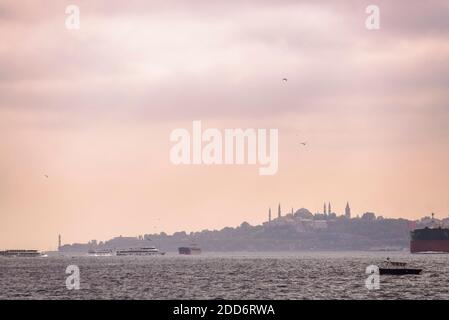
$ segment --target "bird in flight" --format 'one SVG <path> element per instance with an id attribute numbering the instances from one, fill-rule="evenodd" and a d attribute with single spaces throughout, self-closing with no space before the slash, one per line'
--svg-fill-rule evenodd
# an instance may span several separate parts
<path id="1" fill-rule="evenodd" d="M 48 175 L 45 174 L 44 176 L 47 178 L 48 178 Z"/>
<path id="2" fill-rule="evenodd" d="M 286 78 L 281 79 L 284 81 L 282 82 L 287 82 L 289 80 Z"/>
<path id="3" fill-rule="evenodd" d="M 304 142 L 299 143 L 304 146 L 306 146 L 306 144 L 308 143 Z"/>

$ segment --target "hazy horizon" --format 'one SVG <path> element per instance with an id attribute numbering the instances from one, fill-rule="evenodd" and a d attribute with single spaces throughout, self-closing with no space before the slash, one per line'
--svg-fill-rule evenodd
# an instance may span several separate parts
<path id="1" fill-rule="evenodd" d="M 65 26 L 67 1 L 21 1 L 3 0 L 0 4 L 0 183 L 0 248 L 25 248 L 56 249 L 58 234 L 62 234 L 64 243 L 81 242 L 161 232 L 198 231 L 238 225 L 244 221 L 257 225 L 267 220 L 269 206 L 275 215 L 279 202 L 284 213 L 304 207 L 314 212 L 323 210 L 323 202 L 331 202 L 333 211 L 342 215 L 348 200 L 354 216 L 369 211 L 385 217 L 416 219 L 434 212 L 439 219 L 449 216 L 449 107 L 449 4 L 445 1 L 375 1 L 380 9 L 380 30 L 367 30 L 365 26 L 367 1 L 234 1 L 197 1 L 175 0 L 169 5 L 163 1 L 76 1 L 80 8 L 80 30 L 68 30 Z M 260 176 L 255 165 L 173 165 L 170 161 L 170 132 L 178 127 L 192 130 L 192 121 L 200 120 L 204 128 L 275 128 L 279 130 L 279 170 L 274 176 Z"/>

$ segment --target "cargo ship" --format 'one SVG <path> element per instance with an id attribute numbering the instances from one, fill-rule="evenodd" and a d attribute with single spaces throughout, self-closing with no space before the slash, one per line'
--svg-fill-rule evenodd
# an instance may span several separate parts
<path id="1" fill-rule="evenodd" d="M 432 228 L 426 227 L 422 229 L 417 229 L 413 230 L 410 234 L 411 238 L 410 245 L 410 253 L 449 253 L 449 229 L 440 227 Z"/>
<path id="2" fill-rule="evenodd" d="M 9 257 L 44 257 L 45 255 L 37 250 L 6 250 L 4 251 L 0 251 L 0 256 Z"/>
<path id="3" fill-rule="evenodd" d="M 196 244 L 186 247 L 179 247 L 178 250 L 179 254 L 188 255 L 197 255 L 201 254 L 201 250 Z"/>

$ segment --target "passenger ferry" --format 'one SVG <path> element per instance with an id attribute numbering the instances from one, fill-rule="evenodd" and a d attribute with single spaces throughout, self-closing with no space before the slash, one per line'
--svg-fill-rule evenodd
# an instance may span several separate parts
<path id="1" fill-rule="evenodd" d="M 150 247 L 131 248 L 127 249 L 121 249 L 116 251 L 116 255 L 119 256 L 148 256 L 159 255 L 163 255 L 166 253 L 159 251 L 156 247 L 152 246 L 148 246 Z"/>
<path id="2" fill-rule="evenodd" d="M 43 257 L 47 256 L 37 250 L 6 250 L 4 251 L 0 251 L 0 256 L 9 257 Z"/>
<path id="3" fill-rule="evenodd" d="M 99 250 L 91 250 L 87 253 L 91 256 L 100 257 L 105 257 L 114 255 L 114 254 L 113 250 L 106 249 L 103 249 Z"/>

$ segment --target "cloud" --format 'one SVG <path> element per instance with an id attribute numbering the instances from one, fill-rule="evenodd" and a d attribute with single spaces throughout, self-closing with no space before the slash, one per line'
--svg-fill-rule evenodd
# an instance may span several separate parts
<path id="1" fill-rule="evenodd" d="M 440 95 L 448 86 L 447 60 L 449 56 L 448 36 L 448 6 L 444 1 L 410 4 L 404 1 L 381 1 L 381 30 L 373 32 L 364 28 L 365 4 L 351 1 L 338 2 L 275 1 L 200 1 L 193 7 L 185 1 L 178 0 L 168 7 L 165 2 L 129 1 L 80 1 L 82 30 L 71 31 L 64 29 L 65 3 L 33 1 L 20 7 L 13 1 L 4 2 L 0 10 L 8 17 L 0 26 L 0 71 L 0 108 L 11 108 L 33 112 L 50 111 L 76 119 L 108 113 L 148 121 L 160 118 L 235 116 L 254 117 L 290 113 L 331 112 L 340 108 L 358 109 L 354 102 L 362 97 L 371 103 L 383 95 L 383 101 L 402 99 L 433 91 Z M 284 76 L 290 79 L 286 85 L 280 81 Z M 390 107 L 378 105 L 377 111 Z"/>

